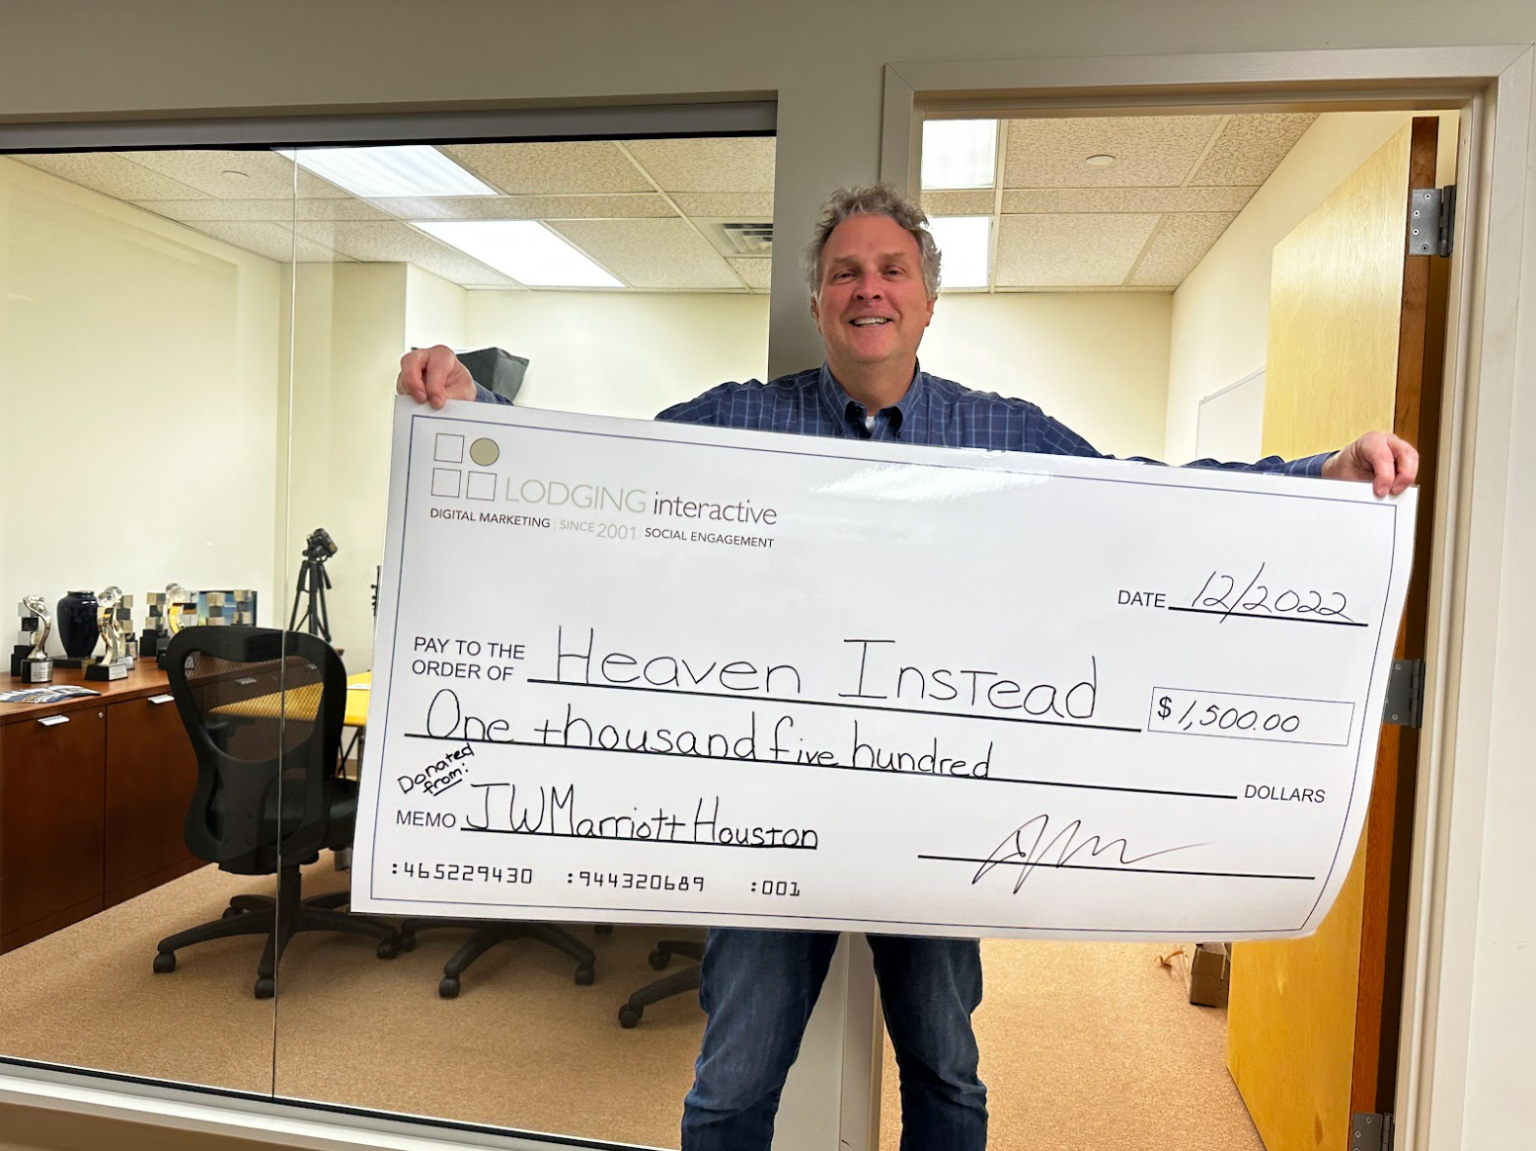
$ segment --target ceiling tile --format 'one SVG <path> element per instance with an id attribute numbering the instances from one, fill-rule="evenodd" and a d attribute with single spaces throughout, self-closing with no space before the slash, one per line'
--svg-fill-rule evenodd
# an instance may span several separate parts
<path id="1" fill-rule="evenodd" d="M 600 221 L 566 221 L 551 225 L 619 278 L 637 288 L 695 289 L 739 288 L 740 282 L 722 257 L 683 219 L 669 220 Z"/>
<path id="2" fill-rule="evenodd" d="M 1260 185 L 1265 181 L 1316 119 L 1314 114 L 1233 115 L 1218 137 L 1190 183 L 1205 186 Z"/>
<path id="3" fill-rule="evenodd" d="M 1222 120 L 1221 116 L 1176 116 L 1168 117 L 1109 117 L 1008 120 L 1003 185 L 1010 188 L 1178 186 L 1185 181 Z M 1104 168 L 1087 165 L 1086 158 L 1098 154 L 1114 155 L 1117 162 Z"/>
<path id="4" fill-rule="evenodd" d="M 408 220 L 470 219 L 558 219 L 676 217 L 663 196 L 652 193 L 603 195 L 392 198 L 370 201 L 392 215 Z"/>
<path id="5" fill-rule="evenodd" d="M 296 194 L 293 162 L 285 156 L 270 150 L 229 151 L 219 150 L 190 150 L 186 151 L 144 151 L 127 154 L 133 162 L 219 199 L 292 199 Z M 350 194 L 300 168 L 296 193 L 299 198 L 350 198 Z M 237 177 L 226 173 L 243 173 Z M 172 197 L 138 197 L 142 199 Z"/>
<path id="6" fill-rule="evenodd" d="M 1092 287 L 1122 284 L 1159 219 L 1157 215 L 1067 214 L 1002 216 L 994 277 L 998 287 Z"/>
<path id="7" fill-rule="evenodd" d="M 741 278 L 748 288 L 754 291 L 766 291 L 770 288 L 771 268 L 771 258 L 744 258 L 732 257 L 727 259 L 727 263 Z"/>
<path id="8" fill-rule="evenodd" d="M 323 244 L 302 236 L 296 238 L 288 227 L 274 222 L 256 221 L 195 221 L 185 225 L 195 230 L 256 254 L 281 262 L 288 262 L 295 259 L 301 263 L 350 262 L 346 256 Z"/>
<path id="9" fill-rule="evenodd" d="M 444 145 L 441 150 L 507 195 L 558 195 L 650 192 L 654 189 L 615 144 L 607 141 L 589 142 Z"/>
<path id="10" fill-rule="evenodd" d="M 118 199 L 133 201 L 148 199 L 180 199 L 195 198 L 200 194 L 196 189 L 128 160 L 123 153 L 70 153 L 46 155 L 15 155 L 10 158 L 68 181 Z"/>
<path id="11" fill-rule="evenodd" d="M 136 206 L 164 217 L 182 222 L 205 221 L 268 221 L 285 223 L 297 218 L 301 220 L 382 220 L 391 218 L 388 214 L 364 201 L 352 199 L 286 200 L 224 200 L 207 198 L 194 200 L 135 200 Z"/>
<path id="12" fill-rule="evenodd" d="M 686 216 L 723 218 L 749 222 L 756 221 L 771 221 L 773 216 L 773 197 L 771 193 L 678 193 L 672 195 L 673 200 Z"/>
<path id="13" fill-rule="evenodd" d="M 301 234 L 363 262 L 408 262 L 462 286 L 519 286 L 516 281 L 402 222 L 300 222 L 297 228 Z"/>
<path id="14" fill-rule="evenodd" d="M 1241 210 L 1258 187 L 1209 187 L 1205 188 L 1076 188 L 1008 190 L 1003 193 L 1003 214 L 1098 212 L 1129 213 L 1201 212 L 1235 212 Z"/>
<path id="15" fill-rule="evenodd" d="M 624 146 L 666 192 L 699 192 L 772 193 L 774 181 L 775 140 L 768 138 L 736 138 L 627 141 Z"/>
<path id="16" fill-rule="evenodd" d="M 993 213 L 995 205 L 995 191 L 991 189 L 973 189 L 969 190 L 943 190 L 922 192 L 920 201 L 923 209 L 928 216 L 950 216 L 989 215 Z"/>
<path id="17" fill-rule="evenodd" d="M 1184 280 L 1236 217 L 1236 213 L 1196 214 L 1173 214 L 1165 216 L 1129 280 L 1130 285 L 1176 287 Z"/>

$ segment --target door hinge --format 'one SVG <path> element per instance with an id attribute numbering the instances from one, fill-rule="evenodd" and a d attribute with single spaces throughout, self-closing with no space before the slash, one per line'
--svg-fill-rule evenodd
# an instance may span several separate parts
<path id="1" fill-rule="evenodd" d="M 1411 193 L 1408 245 L 1408 255 L 1448 257 L 1453 250 L 1456 185 L 1448 185 L 1442 188 L 1413 189 Z"/>
<path id="2" fill-rule="evenodd" d="M 1351 1137 L 1348 1151 L 1393 1151 L 1393 1125 L 1391 1113 L 1367 1113 L 1355 1112 L 1351 1118 Z"/>
<path id="3" fill-rule="evenodd" d="M 1425 665 L 1423 660 L 1394 660 L 1388 679 L 1383 720 L 1386 724 L 1417 728 L 1422 726 L 1425 683 Z"/>

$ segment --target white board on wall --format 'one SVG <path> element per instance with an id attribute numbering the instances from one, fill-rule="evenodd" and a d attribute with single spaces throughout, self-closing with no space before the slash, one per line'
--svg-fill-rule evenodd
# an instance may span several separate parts
<path id="1" fill-rule="evenodd" d="M 1202 399 L 1199 404 L 1196 445 L 1196 457 L 1231 461 L 1254 461 L 1261 456 L 1264 401 L 1264 369 L 1260 368 L 1242 379 Z"/>

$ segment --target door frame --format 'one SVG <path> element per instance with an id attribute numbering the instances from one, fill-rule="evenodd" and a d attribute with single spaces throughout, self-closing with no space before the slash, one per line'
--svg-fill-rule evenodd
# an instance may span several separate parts
<path id="1" fill-rule="evenodd" d="M 1429 581 L 1424 722 L 1418 766 L 1395 1111 L 1401 1148 L 1462 1146 L 1476 949 L 1454 944 L 1474 938 L 1489 752 L 1497 737 L 1492 709 L 1505 507 L 1510 491 L 1520 321 L 1536 324 L 1536 292 L 1520 298 L 1524 223 L 1536 200 L 1536 181 L 1529 175 L 1536 49 L 1502 46 L 887 63 L 884 72 L 880 179 L 901 188 L 917 188 L 921 128 L 925 118 L 995 115 L 1047 117 L 1187 111 L 1460 111 L 1455 247 L 1451 260 L 1439 463 Z M 849 1027 L 844 1082 L 851 1087 L 866 1060 L 878 1108 L 879 1035 L 866 1052 L 860 1027 Z M 843 1105 L 844 1133 L 878 1130 L 862 1093 L 846 1090 Z M 874 990 L 872 970 L 850 974 L 849 1003 Z"/>

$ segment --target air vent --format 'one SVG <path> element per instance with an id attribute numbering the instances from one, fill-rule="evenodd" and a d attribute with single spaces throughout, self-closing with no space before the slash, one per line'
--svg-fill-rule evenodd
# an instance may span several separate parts
<path id="1" fill-rule="evenodd" d="M 728 248 L 736 254 L 742 256 L 767 256 L 771 254 L 773 228 L 771 223 L 755 223 L 727 222 L 719 225 Z"/>

